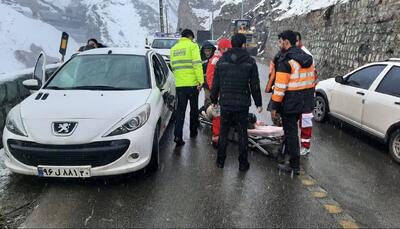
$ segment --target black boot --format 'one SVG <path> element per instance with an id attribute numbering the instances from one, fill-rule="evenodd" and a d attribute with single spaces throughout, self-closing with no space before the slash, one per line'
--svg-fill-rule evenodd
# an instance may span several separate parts
<path id="1" fill-rule="evenodd" d="M 288 173 L 293 173 L 295 175 L 300 175 L 300 169 L 293 168 L 288 164 L 278 164 L 278 169 L 281 171 Z"/>
<path id="2" fill-rule="evenodd" d="M 217 167 L 222 169 L 223 167 L 224 169 L 224 164 L 225 160 L 223 159 L 218 158 L 216 162 Z"/>
<path id="3" fill-rule="evenodd" d="M 239 163 L 239 170 L 243 172 L 249 170 L 250 166 L 251 165 L 247 162 L 242 162 L 244 163 Z"/>
<path id="4" fill-rule="evenodd" d="M 175 142 L 177 147 L 183 146 L 185 143 L 182 138 L 175 138 L 174 141 Z"/>
<path id="5" fill-rule="evenodd" d="M 195 131 L 191 131 L 190 134 L 190 138 L 194 138 L 197 137 L 198 133 L 198 132 L 196 129 Z"/>

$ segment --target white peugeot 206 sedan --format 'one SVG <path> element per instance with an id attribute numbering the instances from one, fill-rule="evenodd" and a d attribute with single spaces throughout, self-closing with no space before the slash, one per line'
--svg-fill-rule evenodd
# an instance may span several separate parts
<path id="1" fill-rule="evenodd" d="M 334 79 L 330 79 L 322 81 L 317 85 L 314 114 L 314 119 L 320 122 L 325 120 L 328 116 L 332 116 L 366 132 L 371 135 L 388 144 L 390 154 L 396 162 L 400 163 L 400 59 L 391 59 L 387 61 L 372 63 L 363 66 L 351 72 L 344 76 L 339 76 Z"/>
<path id="2" fill-rule="evenodd" d="M 15 173 L 45 177 L 88 177 L 113 175 L 133 172 L 144 168 L 149 171 L 157 171 L 159 163 L 159 140 L 167 126 L 175 106 L 175 83 L 172 73 L 161 56 L 153 51 L 145 49 L 128 49 L 105 48 L 91 50 L 77 55 L 64 64 L 46 81 L 45 76 L 45 54 L 39 57 L 34 74 L 34 78 L 23 82 L 24 86 L 35 92 L 9 112 L 3 137 L 6 157 L 5 165 Z"/>

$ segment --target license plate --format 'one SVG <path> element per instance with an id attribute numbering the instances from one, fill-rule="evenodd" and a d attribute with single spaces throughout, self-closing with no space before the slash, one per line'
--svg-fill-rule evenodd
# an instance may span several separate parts
<path id="1" fill-rule="evenodd" d="M 91 166 L 71 167 L 50 166 L 38 166 L 37 169 L 39 178 L 40 177 L 52 177 L 73 178 L 84 178 L 91 177 Z"/>

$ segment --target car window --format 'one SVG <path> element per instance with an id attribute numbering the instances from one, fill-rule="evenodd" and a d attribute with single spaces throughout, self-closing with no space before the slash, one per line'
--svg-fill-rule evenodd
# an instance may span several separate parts
<path id="1" fill-rule="evenodd" d="M 166 79 L 163 67 L 159 60 L 158 59 L 156 55 L 153 55 L 152 60 L 153 64 L 153 68 L 155 76 L 157 86 L 160 88 L 162 88 L 166 80 Z"/>
<path id="2" fill-rule="evenodd" d="M 49 81 L 45 88 L 50 89 L 68 90 L 77 89 L 102 89 L 133 90 L 150 88 L 148 69 L 145 56 L 123 55 L 84 55 L 82 56 L 78 56 L 72 59 L 61 68 Z"/>
<path id="3" fill-rule="evenodd" d="M 348 77 L 346 79 L 346 85 L 352 86 L 353 87 L 360 88 L 368 90 L 372 84 L 379 75 L 384 69 L 387 65 L 374 65 L 362 69 L 354 73 Z"/>
<path id="4" fill-rule="evenodd" d="M 386 75 L 382 81 L 381 82 L 376 91 L 380 93 L 381 93 L 398 97 L 400 97 L 400 67 L 398 67 L 394 66 Z"/>
<path id="5" fill-rule="evenodd" d="M 169 73 L 169 68 L 163 57 L 159 54 L 157 52 L 156 56 L 157 54 L 158 59 L 161 64 L 163 68 L 164 75 L 167 77 Z"/>
<path id="6" fill-rule="evenodd" d="M 37 79 L 40 83 L 43 79 L 42 80 L 43 76 L 43 66 L 45 63 L 45 58 L 43 54 L 41 54 L 38 59 L 35 66 L 34 73 L 33 75 L 35 79 Z"/>
<path id="7" fill-rule="evenodd" d="M 153 41 L 152 48 L 157 49 L 170 49 L 176 44 L 178 40 L 176 39 L 156 39 Z"/>
<path id="8" fill-rule="evenodd" d="M 57 66 L 58 67 L 46 68 L 46 77 L 45 81 L 46 81 L 57 71 L 59 67 Z"/>

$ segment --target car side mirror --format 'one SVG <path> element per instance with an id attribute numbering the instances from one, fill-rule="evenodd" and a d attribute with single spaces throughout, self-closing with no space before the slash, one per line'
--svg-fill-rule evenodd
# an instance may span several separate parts
<path id="1" fill-rule="evenodd" d="M 40 89 L 39 81 L 36 79 L 30 79 L 23 81 L 23 83 L 22 83 L 26 89 L 33 91 L 36 91 Z"/>
<path id="2" fill-rule="evenodd" d="M 149 45 L 145 45 L 145 49 L 151 49 L 151 46 Z"/>
<path id="3" fill-rule="evenodd" d="M 345 82 L 344 78 L 342 77 L 344 76 L 336 76 L 335 79 L 336 82 L 340 84 L 344 84 Z"/>

